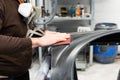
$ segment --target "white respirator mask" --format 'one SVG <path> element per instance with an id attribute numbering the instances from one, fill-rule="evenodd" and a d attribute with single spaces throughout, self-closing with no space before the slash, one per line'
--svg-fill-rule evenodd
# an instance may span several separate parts
<path id="1" fill-rule="evenodd" d="M 38 19 L 40 15 L 40 11 L 41 12 L 39 8 L 35 7 L 30 3 L 21 3 L 18 8 L 18 12 L 24 17 L 27 19 L 27 26 L 30 22 L 34 22 L 37 18 Z M 31 37 L 35 34 L 36 35 L 41 36 L 45 33 L 40 29 L 33 28 L 35 29 L 33 30 L 31 30 L 28 26 L 28 31 L 26 37 Z"/>

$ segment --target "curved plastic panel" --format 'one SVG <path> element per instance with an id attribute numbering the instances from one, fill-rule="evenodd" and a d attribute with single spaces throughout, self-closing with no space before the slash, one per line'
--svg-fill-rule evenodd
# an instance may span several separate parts
<path id="1" fill-rule="evenodd" d="M 60 45 L 52 46 L 51 51 L 51 80 L 74 80 L 73 77 L 74 79 L 73 72 L 74 62 L 77 55 L 84 47 L 92 42 L 93 44 L 95 40 L 95 44 L 96 42 L 101 40 L 101 42 L 105 40 L 103 39 L 102 41 L 102 38 L 106 37 L 105 41 L 106 40 L 107 43 L 107 36 L 111 36 L 111 39 L 113 35 L 115 39 L 113 39 L 114 43 L 117 44 L 115 43 L 120 43 L 119 41 L 120 41 L 119 37 L 117 36 L 120 34 L 120 30 L 101 30 L 99 31 L 88 32 L 82 33 L 71 33 L 71 39 L 72 37 L 71 41 L 72 40 L 70 44 L 66 45 Z M 113 41 L 112 40 L 112 38 L 110 42 L 110 39 L 108 43 Z"/>

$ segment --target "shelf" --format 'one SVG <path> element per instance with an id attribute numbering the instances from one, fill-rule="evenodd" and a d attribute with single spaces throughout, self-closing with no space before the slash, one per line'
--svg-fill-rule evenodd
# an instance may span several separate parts
<path id="1" fill-rule="evenodd" d="M 56 17 L 58 16 L 54 17 L 53 21 L 57 22 L 55 21 L 57 21 L 70 20 L 92 20 L 92 17 Z"/>
<path id="2" fill-rule="evenodd" d="M 93 23 L 94 19 L 94 0 L 58 0 L 57 4 L 56 11 L 55 15 L 51 22 L 47 25 L 49 27 L 54 26 L 56 27 L 58 31 L 63 32 L 73 32 L 77 31 L 78 27 L 81 26 L 85 27 L 88 26 L 92 29 L 92 27 L 94 27 Z M 74 7 L 75 7 L 76 10 L 76 8 L 78 3 L 80 3 L 81 13 L 80 17 L 76 17 L 75 15 L 75 17 L 71 17 L 71 8 Z M 45 6 L 46 10 L 49 10 L 49 13 L 52 13 L 53 8 L 50 6 L 52 6 L 51 2 L 52 4 L 51 0 L 48 0 L 44 3 L 46 3 Z M 46 16 L 45 19 L 47 20 L 49 17 L 50 16 Z M 67 11 L 67 13 L 65 13 L 64 14 L 64 10 L 65 8 L 65 12 Z M 61 13 L 61 12 L 63 8 L 63 13 Z"/>

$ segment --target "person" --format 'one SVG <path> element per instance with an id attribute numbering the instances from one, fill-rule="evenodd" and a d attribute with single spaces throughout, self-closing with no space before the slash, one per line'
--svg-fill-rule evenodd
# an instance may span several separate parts
<path id="1" fill-rule="evenodd" d="M 17 0 L 0 0 L 0 80 L 29 80 L 29 74 L 28 69 L 30 68 L 32 60 L 32 48 L 38 47 L 41 46 L 41 47 L 50 45 L 55 44 L 55 43 L 61 41 L 65 41 L 67 37 L 68 39 L 70 36 L 70 34 L 57 32 L 47 31 L 46 30 L 44 36 L 40 37 L 28 38 L 27 36 L 26 38 L 27 28 L 25 21 L 23 20 L 23 16 L 21 16 L 18 12 L 19 1 Z"/>

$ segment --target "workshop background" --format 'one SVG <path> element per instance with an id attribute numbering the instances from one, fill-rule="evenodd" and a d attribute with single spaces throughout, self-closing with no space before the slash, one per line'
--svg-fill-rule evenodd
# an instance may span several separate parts
<path id="1" fill-rule="evenodd" d="M 95 27 L 95 24 L 100 23 L 108 22 L 111 23 L 116 23 L 118 27 L 119 30 L 120 28 L 120 0 L 93 0 L 95 1 L 94 8 L 94 26 L 92 27 Z M 95 62 L 92 66 L 88 68 L 84 71 L 78 71 L 78 76 L 79 80 L 117 80 L 118 70 L 119 72 L 120 66 L 120 58 L 116 58 L 115 62 L 110 64 L 102 64 Z M 31 80 L 34 80 L 34 75 L 38 69 L 39 67 L 39 61 L 35 61 L 32 65 L 30 70 Z M 118 48 L 118 53 L 120 53 L 120 48 Z M 34 1 L 33 2 L 34 4 Z"/>

